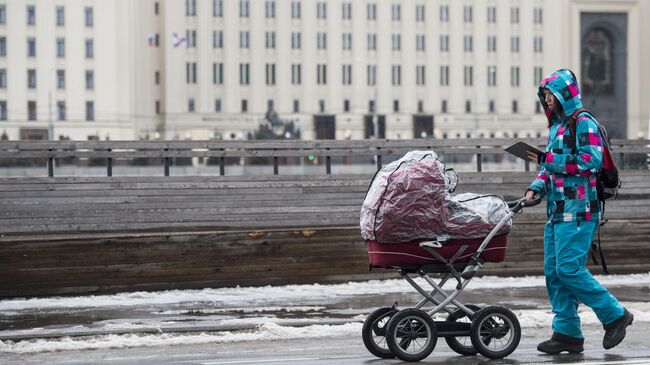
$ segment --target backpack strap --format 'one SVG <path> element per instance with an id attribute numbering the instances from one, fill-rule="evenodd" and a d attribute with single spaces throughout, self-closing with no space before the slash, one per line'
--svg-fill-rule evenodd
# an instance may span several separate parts
<path id="1" fill-rule="evenodd" d="M 577 120 L 580 114 L 585 112 L 589 114 L 589 115 L 593 117 L 593 114 L 588 110 L 584 108 L 580 108 L 575 111 L 572 115 L 568 117 L 569 121 L 569 129 L 571 134 L 574 138 L 575 143 L 574 144 L 574 145 L 577 150 Z"/>

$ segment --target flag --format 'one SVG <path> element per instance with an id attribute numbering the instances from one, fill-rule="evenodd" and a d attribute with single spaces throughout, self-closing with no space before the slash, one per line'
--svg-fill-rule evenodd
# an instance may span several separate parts
<path id="1" fill-rule="evenodd" d="M 180 37 L 175 31 L 172 35 L 172 44 L 174 48 L 187 48 L 187 41 L 185 37 Z"/>

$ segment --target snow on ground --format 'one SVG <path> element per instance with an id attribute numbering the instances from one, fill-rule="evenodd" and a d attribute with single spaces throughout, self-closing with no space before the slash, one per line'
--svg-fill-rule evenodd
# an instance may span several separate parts
<path id="1" fill-rule="evenodd" d="M 87 308 L 113 306 L 128 306 L 174 304 L 192 302 L 210 302 L 218 305 L 231 307 L 242 306 L 248 307 L 280 302 L 300 302 L 300 299 L 323 299 L 347 296 L 410 292 L 414 290 L 405 280 L 399 279 L 390 280 L 374 280 L 362 282 L 349 282 L 344 284 L 322 285 L 318 284 L 254 287 L 241 287 L 195 290 L 177 290 L 154 292 L 138 292 L 107 295 L 67 297 L 0 300 L 0 311 L 15 311 L 33 309 L 43 310 L 57 308 Z M 465 290 L 541 287 L 545 286 L 544 276 L 506 277 L 485 276 L 473 279 Z M 643 274 L 594 276 L 605 286 L 650 286 L 650 273 Z M 445 285 L 445 289 L 453 289 L 455 281 L 451 280 Z M 417 278 L 418 284 L 428 287 L 424 280 Z"/>
<path id="2" fill-rule="evenodd" d="M 107 335 L 84 337 L 66 337 L 59 339 L 43 339 L 19 341 L 0 341 L 0 354 L 21 354 L 41 352 L 142 347 L 237 342 L 268 341 L 294 339 L 354 336 L 359 336 L 361 332 L 362 322 L 351 322 L 339 325 L 312 325 L 301 327 L 282 326 L 270 318 L 262 318 L 268 322 L 262 323 L 253 331 L 231 331 L 200 333 L 131 334 L 121 335 Z M 515 310 L 516 314 L 523 328 L 547 328 L 551 326 L 552 313 L 544 310 Z M 650 303 L 635 303 L 621 303 L 634 313 L 636 324 L 650 321 Z M 600 325 L 599 321 L 590 309 L 582 306 L 579 312 L 581 319 L 582 325 Z"/>

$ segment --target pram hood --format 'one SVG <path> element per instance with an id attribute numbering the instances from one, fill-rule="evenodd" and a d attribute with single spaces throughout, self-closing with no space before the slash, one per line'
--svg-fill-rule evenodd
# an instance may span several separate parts
<path id="1" fill-rule="evenodd" d="M 457 183 L 457 178 L 454 170 L 447 170 L 434 151 L 411 151 L 400 159 L 385 166 L 376 174 L 369 188 L 362 206 L 360 217 L 361 234 L 364 239 L 384 243 L 392 243 L 407 242 L 419 239 L 476 238 L 486 236 L 509 212 L 504 200 L 494 196 L 486 196 L 470 193 L 451 195 Z M 498 234 L 509 233 L 511 220 L 499 230 Z"/>

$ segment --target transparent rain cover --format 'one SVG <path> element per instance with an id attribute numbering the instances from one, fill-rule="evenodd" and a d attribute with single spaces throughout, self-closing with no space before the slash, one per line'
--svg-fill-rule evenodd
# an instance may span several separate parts
<path id="1" fill-rule="evenodd" d="M 364 200 L 360 216 L 361 236 L 366 240 L 372 240 L 382 243 L 390 243 L 407 242 L 419 239 L 477 238 L 484 237 L 506 216 L 509 211 L 504 201 L 498 197 L 467 193 L 451 196 L 458 180 L 454 170 L 445 170 L 445 166 L 434 151 L 411 151 L 400 159 L 385 166 L 375 175 Z M 497 234 L 509 233 L 512 221 L 508 221 Z"/>

